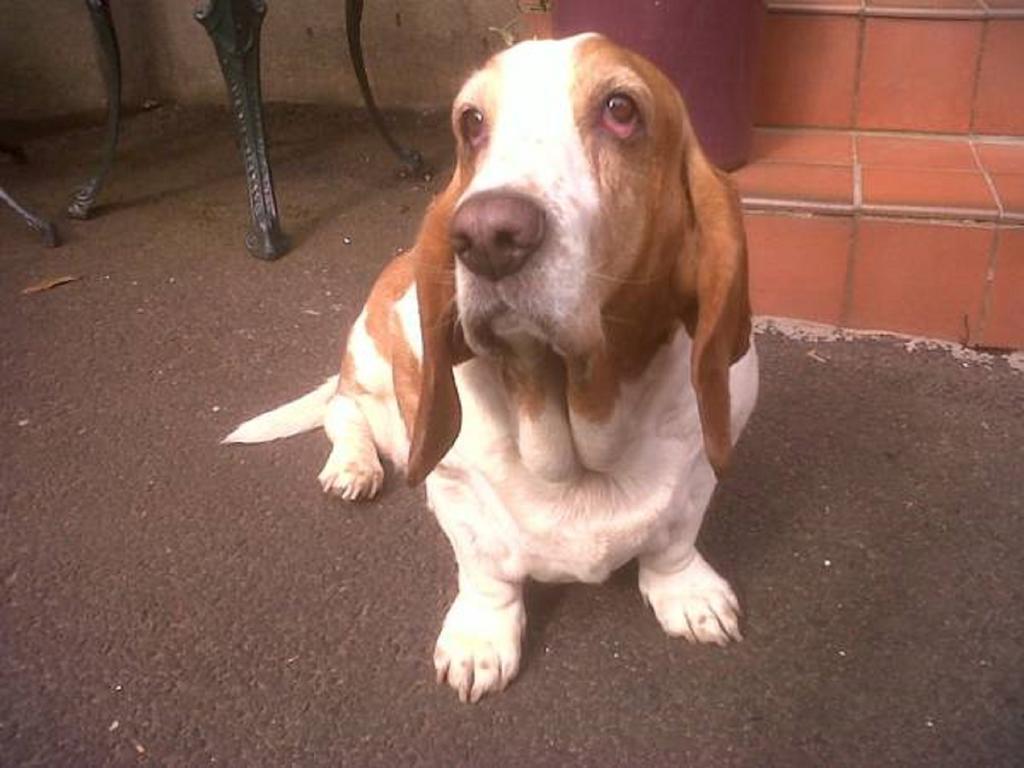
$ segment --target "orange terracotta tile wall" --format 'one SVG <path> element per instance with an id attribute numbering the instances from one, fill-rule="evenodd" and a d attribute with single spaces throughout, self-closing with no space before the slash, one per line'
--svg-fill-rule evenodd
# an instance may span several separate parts
<path id="1" fill-rule="evenodd" d="M 994 263 L 994 280 L 988 300 L 987 316 L 982 343 L 989 346 L 1023 349 L 1024 345 L 1024 229 L 1004 229 L 999 232 Z"/>
<path id="2" fill-rule="evenodd" d="M 761 61 L 755 93 L 755 123 L 762 125 L 806 125 L 824 127 L 845 127 L 851 125 L 854 113 L 854 98 L 859 40 L 859 20 L 853 17 L 788 14 L 769 14 L 763 33 Z"/>
<path id="3" fill-rule="evenodd" d="M 841 327 L 898 332 L 960 342 L 967 345 L 1008 349 L 1024 349 L 1024 228 L 980 222 L 968 224 L 955 222 L 747 211 L 746 226 L 750 258 L 752 304 L 755 314 L 803 319 Z"/>
<path id="4" fill-rule="evenodd" d="M 924 0 L 882 0 L 814 2 L 805 0 L 789 3 L 769 3 L 755 101 L 755 122 L 765 126 L 796 126 L 1024 135 L 1024 17 L 1024 2 L 1016 0 Z"/>
<path id="5" fill-rule="evenodd" d="M 755 314 L 798 318 L 831 325 L 840 325 L 843 319 L 844 297 L 848 275 L 849 256 L 853 237 L 853 220 L 845 217 L 799 217 L 747 214 L 746 224 L 750 262 L 750 281 L 752 306 Z"/>
<path id="6" fill-rule="evenodd" d="M 981 58 L 972 127 L 977 133 L 994 133 L 1017 134 L 1024 132 L 1024 19 L 989 22 L 984 42 L 984 54 Z"/>
<path id="7" fill-rule="evenodd" d="M 897 129 L 956 133 L 967 131 L 971 124 L 974 83 L 984 23 L 975 21 L 921 20 L 878 18 L 868 18 L 864 23 L 858 99 L 854 125 L 866 129 Z"/>
<path id="8" fill-rule="evenodd" d="M 918 223 L 908 224 L 894 221 L 865 219 L 858 222 L 856 242 L 852 255 L 849 301 L 846 310 L 845 325 L 856 328 L 883 328 L 971 343 L 979 338 L 986 276 L 991 256 L 994 230 L 991 226 L 966 227 L 947 224 Z"/>
<path id="9" fill-rule="evenodd" d="M 759 314 L 805 319 L 840 326 L 911 333 L 988 347 L 1024 349 L 1024 165 L 1024 138 L 991 140 L 967 136 L 945 138 L 813 129 L 760 129 L 755 132 L 753 162 L 734 174 L 746 206 L 753 306 Z M 820 172 L 827 170 L 861 179 L 846 188 L 838 205 L 834 179 Z"/>

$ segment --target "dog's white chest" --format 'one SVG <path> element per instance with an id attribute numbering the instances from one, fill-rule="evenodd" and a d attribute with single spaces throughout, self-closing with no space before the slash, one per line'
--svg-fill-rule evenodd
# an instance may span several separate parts
<path id="1" fill-rule="evenodd" d="M 549 440 L 543 433 L 545 421 L 530 436 L 530 457 L 521 452 L 519 430 L 513 423 L 497 371 L 487 361 L 471 361 L 456 372 L 464 414 L 460 438 L 439 468 L 427 479 L 428 498 L 453 546 L 504 578 L 532 577 L 543 580 L 602 581 L 615 569 L 642 552 L 659 546 L 690 513 L 700 513 L 716 481 L 704 455 L 695 396 L 689 384 L 689 341 L 682 332 L 660 352 L 642 378 L 622 390 L 616 414 L 604 425 L 574 422 L 568 448 L 585 441 L 580 457 L 595 456 L 601 463 L 597 470 L 578 467 L 578 458 L 565 459 L 566 438 L 557 419 L 548 420 Z M 564 479 L 531 469 L 543 459 L 546 445 L 551 465 L 576 465 Z"/>

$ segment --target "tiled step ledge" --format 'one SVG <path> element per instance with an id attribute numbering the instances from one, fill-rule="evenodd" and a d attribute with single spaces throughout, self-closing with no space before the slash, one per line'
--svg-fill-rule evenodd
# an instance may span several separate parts
<path id="1" fill-rule="evenodd" d="M 853 0 L 846 2 L 841 0 L 769 0 L 765 4 L 768 12 L 900 18 L 947 19 L 966 19 L 971 20 L 997 18 L 1024 18 L 1024 2 L 1017 0 L 940 0 L 931 3 L 905 2 L 898 0 Z"/>
<path id="2" fill-rule="evenodd" d="M 1024 137 L 999 137 L 805 129 L 761 129 L 756 130 L 751 163 L 734 173 L 746 209 L 834 215 L 854 214 L 1024 224 Z"/>
<path id="3" fill-rule="evenodd" d="M 829 216 L 746 210 L 745 218 L 751 274 L 750 285 L 754 313 L 813 321 L 840 328 L 882 330 L 948 340 L 967 346 L 1024 351 L 1024 244 L 1024 227 L 989 223 L 865 216 Z"/>

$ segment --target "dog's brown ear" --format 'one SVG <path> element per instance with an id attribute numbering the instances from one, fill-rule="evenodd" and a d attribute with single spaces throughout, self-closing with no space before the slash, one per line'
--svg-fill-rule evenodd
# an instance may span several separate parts
<path id="1" fill-rule="evenodd" d="M 448 188 L 432 203 L 425 216 L 414 251 L 414 271 L 423 345 L 419 397 L 411 436 L 406 479 L 411 486 L 422 482 L 449 450 L 459 434 L 461 423 L 461 409 L 453 374 L 453 367 L 471 356 L 457 321 L 455 299 L 454 253 L 449 242 L 449 224 L 461 186 L 456 174 Z"/>
<path id="2" fill-rule="evenodd" d="M 708 162 L 690 128 L 683 156 L 682 179 L 687 205 L 683 253 L 677 276 L 681 315 L 692 338 L 691 375 L 697 398 L 706 452 L 716 474 L 721 475 L 728 465 L 732 448 L 730 412 L 729 369 L 748 349 L 751 329 L 746 242 L 739 198 L 727 176 Z"/>

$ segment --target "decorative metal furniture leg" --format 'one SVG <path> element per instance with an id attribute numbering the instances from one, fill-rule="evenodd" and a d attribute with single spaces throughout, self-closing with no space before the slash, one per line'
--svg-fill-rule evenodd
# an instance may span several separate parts
<path id="1" fill-rule="evenodd" d="M 31 228 L 41 234 L 44 244 L 48 247 L 56 247 L 59 243 L 59 236 L 53 223 L 20 205 L 4 188 L 0 186 L 0 200 L 14 210 L 25 222 Z"/>
<path id="2" fill-rule="evenodd" d="M 85 0 L 92 23 L 103 77 L 107 93 L 107 109 L 106 138 L 99 166 L 91 178 L 77 190 L 67 210 L 69 216 L 80 219 L 88 218 L 105 179 L 112 166 L 119 132 L 121 81 L 119 49 L 108 0 Z"/>
<path id="3" fill-rule="evenodd" d="M 225 80 L 239 137 L 251 208 L 252 226 L 246 237 L 246 246 L 252 255 L 269 260 L 279 258 L 287 249 L 287 239 L 280 230 L 263 122 L 259 70 L 259 41 L 262 21 L 266 11 L 266 0 L 206 0 L 195 13 L 196 19 L 205 27 L 213 42 Z"/>
<path id="4" fill-rule="evenodd" d="M 376 127 L 387 144 L 412 174 L 419 174 L 423 169 L 423 157 L 417 150 L 404 147 L 393 138 L 377 106 L 368 81 L 363 54 L 361 39 L 361 26 L 364 4 L 364 0 L 346 0 L 346 29 L 350 56 L 360 87 L 365 104 Z"/>

